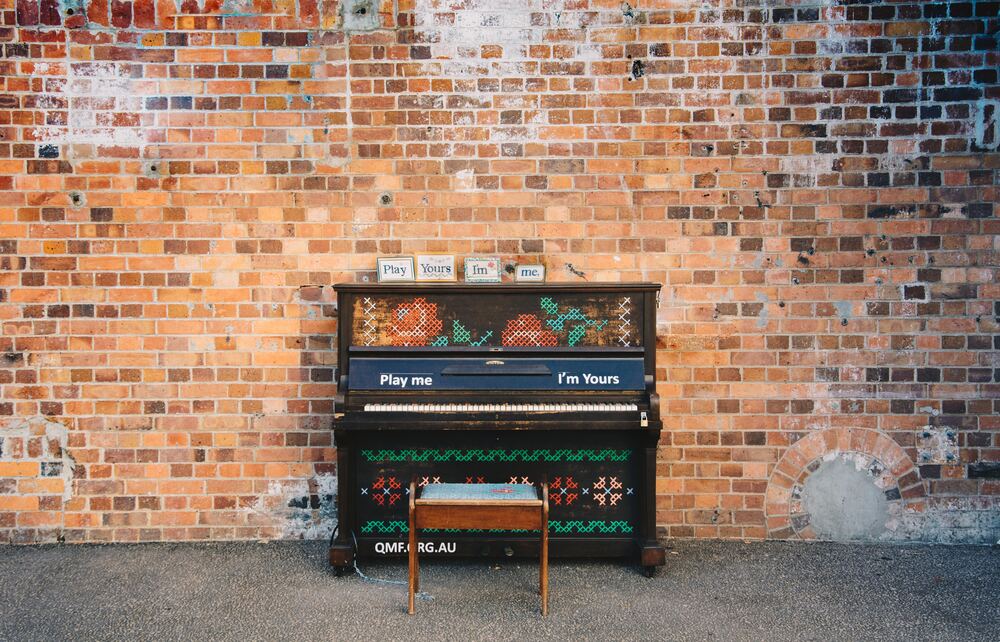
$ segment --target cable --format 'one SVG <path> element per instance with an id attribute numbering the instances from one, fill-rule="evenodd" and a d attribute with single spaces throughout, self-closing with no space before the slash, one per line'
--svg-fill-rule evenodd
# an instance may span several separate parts
<path id="1" fill-rule="evenodd" d="M 399 580 L 395 580 L 371 577 L 362 572 L 357 563 L 357 553 L 358 547 L 355 535 L 352 530 L 351 536 L 354 543 L 355 553 L 353 557 L 353 567 L 358 576 L 364 581 L 372 583 L 377 583 L 395 585 L 408 586 L 408 582 Z M 432 595 L 423 591 L 419 591 L 415 593 L 416 597 L 422 600 L 429 601 L 434 599 Z"/>

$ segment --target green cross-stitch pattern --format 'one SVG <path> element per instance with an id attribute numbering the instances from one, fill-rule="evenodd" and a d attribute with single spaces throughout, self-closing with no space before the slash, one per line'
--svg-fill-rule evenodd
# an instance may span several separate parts
<path id="1" fill-rule="evenodd" d="M 381 533 L 382 534 L 391 534 L 396 532 L 403 533 L 408 533 L 408 525 L 406 521 L 402 520 L 395 520 L 385 521 L 378 520 L 374 521 L 369 521 L 362 525 L 360 531 L 363 534 Z"/>
<path id="2" fill-rule="evenodd" d="M 630 534 L 634 531 L 632 525 L 623 520 L 549 520 L 549 532 L 556 534 L 566 534 L 575 533 L 590 534 L 594 533 L 609 534 L 619 533 Z M 385 534 L 408 533 L 408 523 L 403 520 L 391 520 L 387 521 L 371 520 L 362 525 L 360 530 L 362 534 Z M 423 529 L 428 533 L 489 533 L 512 532 L 516 533 L 535 532 L 523 529 Z"/>
<path id="3" fill-rule="evenodd" d="M 633 532 L 633 528 L 627 521 L 621 520 L 608 521 L 604 520 L 574 520 L 560 521 L 550 520 L 549 525 L 549 531 L 557 534 L 574 533 L 584 533 L 588 534 L 596 532 L 604 534 L 608 534 L 620 532 L 624 534 L 628 534 Z"/>
<path id="4" fill-rule="evenodd" d="M 454 345 L 460 345 L 464 344 L 475 347 L 483 346 L 494 333 L 490 330 L 486 331 L 484 335 L 478 340 L 473 341 L 471 332 L 457 320 L 454 319 L 452 329 L 452 341 Z M 437 347 L 446 347 L 450 345 L 448 335 L 438 335 L 431 341 L 430 345 Z"/>
<path id="5" fill-rule="evenodd" d="M 578 462 L 582 461 L 595 462 L 609 461 L 620 462 L 628 461 L 633 453 L 628 449 L 402 449 L 363 449 L 360 454 L 368 462 L 400 462 L 404 461 L 423 462 L 446 462 L 450 461 L 463 462 L 535 462 L 539 461 L 552 462 Z"/>
<path id="6" fill-rule="evenodd" d="M 546 324 L 555 331 L 563 331 L 568 321 L 579 321 L 583 323 L 570 327 L 567 339 L 569 346 L 575 346 L 585 335 L 588 328 L 592 327 L 599 331 L 607 325 L 608 319 L 598 321 L 590 319 L 577 307 L 570 307 L 566 312 L 559 314 L 557 305 L 553 299 L 543 296 L 540 300 L 540 305 L 545 313 L 555 317 L 546 320 Z"/>

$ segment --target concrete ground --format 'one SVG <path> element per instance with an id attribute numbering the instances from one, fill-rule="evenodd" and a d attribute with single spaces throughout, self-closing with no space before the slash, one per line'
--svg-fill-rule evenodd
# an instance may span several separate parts
<path id="1" fill-rule="evenodd" d="M 544 619 L 537 614 L 537 565 L 524 561 L 504 561 L 497 565 L 484 561 L 426 560 L 421 583 L 432 599 L 418 600 L 416 616 L 405 615 L 405 586 L 366 581 L 355 575 L 337 579 L 326 565 L 324 542 L 284 542 L 280 543 L 170 544 L 87 546 L 0 547 L 0 640 L 382 640 L 934 640 L 994 640 L 1000 638 L 1000 556 L 998 548 L 767 543 L 680 542 L 673 545 L 666 568 L 651 580 L 619 562 L 552 562 L 550 616 Z M 405 580 L 405 562 L 361 565 L 370 577 Z"/>

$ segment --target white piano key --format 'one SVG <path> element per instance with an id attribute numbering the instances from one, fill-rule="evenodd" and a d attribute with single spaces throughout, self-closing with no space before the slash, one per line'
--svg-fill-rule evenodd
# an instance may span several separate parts
<path id="1" fill-rule="evenodd" d="M 638 404 L 613 402 L 580 402 L 568 403 L 532 403 L 528 404 L 496 403 L 481 404 L 469 403 L 456 404 L 430 403 L 368 403 L 363 406 L 364 412 L 411 412 L 434 413 L 457 412 L 488 412 L 503 413 L 526 412 L 586 412 L 590 413 L 613 412 L 638 412 Z"/>

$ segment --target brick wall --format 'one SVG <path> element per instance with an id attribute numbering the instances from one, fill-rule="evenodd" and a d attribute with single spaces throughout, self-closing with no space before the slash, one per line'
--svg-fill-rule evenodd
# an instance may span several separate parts
<path id="1" fill-rule="evenodd" d="M 545 262 L 551 281 L 650 280 L 665 284 L 658 320 L 658 380 L 666 427 L 659 459 L 657 519 L 664 537 L 843 537 L 830 523 L 853 524 L 876 511 L 870 530 L 849 527 L 846 538 L 982 542 L 1000 537 L 1000 290 L 997 280 L 1000 105 L 997 2 L 490 0 L 220 0 L 0 0 L 0 541 L 115 541 L 324 536 L 334 523 L 335 470 L 330 418 L 335 331 L 331 283 L 371 278 L 376 256 L 429 251 Z"/>

